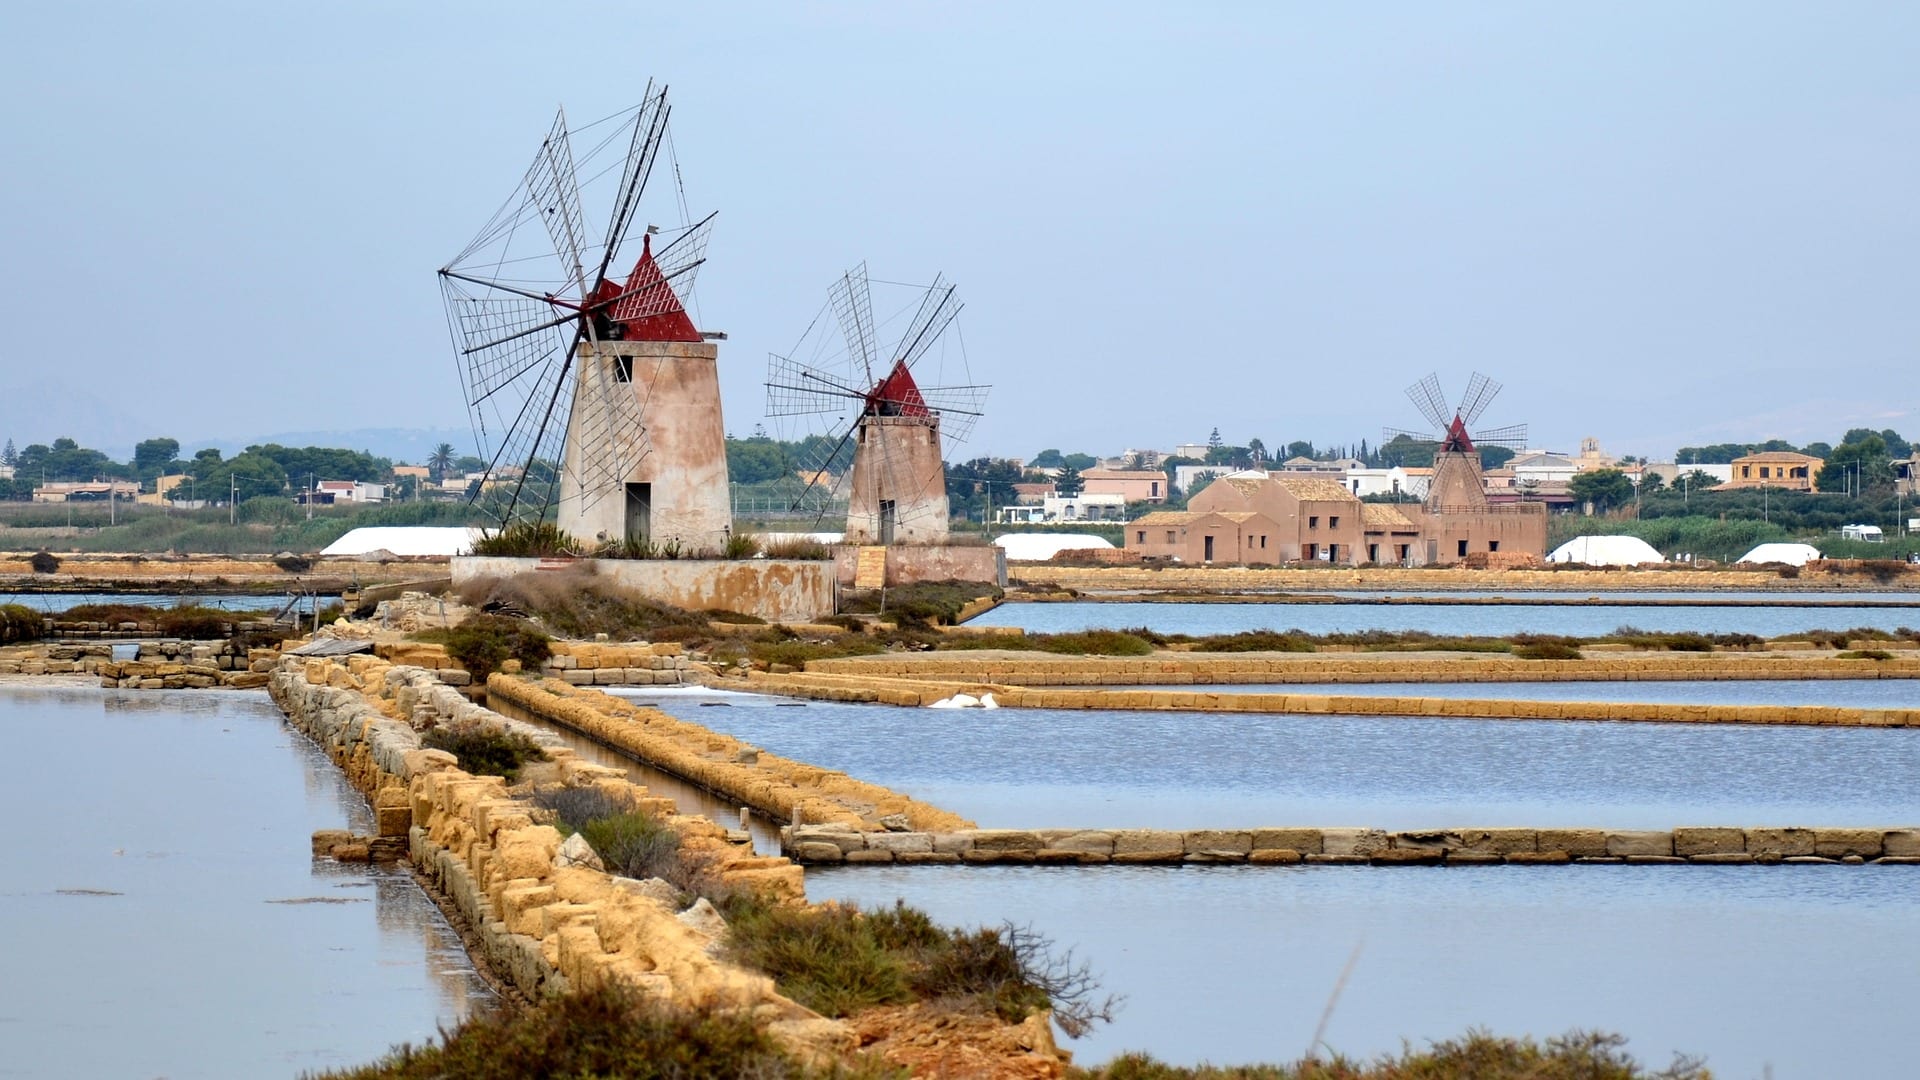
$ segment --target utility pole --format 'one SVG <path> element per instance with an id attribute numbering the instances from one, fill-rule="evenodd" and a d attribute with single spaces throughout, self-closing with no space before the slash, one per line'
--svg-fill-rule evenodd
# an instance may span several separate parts
<path id="1" fill-rule="evenodd" d="M 230 521 L 230 527 L 236 523 L 237 483 L 237 475 L 230 472 L 230 497 L 229 501 Z"/>
<path id="2" fill-rule="evenodd" d="M 309 485 L 305 494 L 306 510 L 306 520 L 310 522 L 312 519 L 312 513 L 314 490 L 314 481 L 315 477 L 314 473 L 310 472 L 309 477 Z"/>

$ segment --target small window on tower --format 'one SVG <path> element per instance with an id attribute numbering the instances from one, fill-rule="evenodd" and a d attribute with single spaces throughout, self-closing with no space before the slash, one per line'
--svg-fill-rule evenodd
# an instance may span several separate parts
<path id="1" fill-rule="evenodd" d="M 616 380 L 620 382 L 631 382 L 633 375 L 633 356 L 621 355 L 614 358 L 614 372 Z"/>

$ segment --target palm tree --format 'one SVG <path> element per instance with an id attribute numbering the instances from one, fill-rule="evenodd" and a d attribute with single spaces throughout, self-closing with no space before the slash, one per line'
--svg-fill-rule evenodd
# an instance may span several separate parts
<path id="1" fill-rule="evenodd" d="M 432 478 L 436 484 L 442 482 L 446 473 L 452 466 L 454 462 L 455 450 L 451 444 L 443 442 L 437 446 L 429 458 L 427 463 Z"/>

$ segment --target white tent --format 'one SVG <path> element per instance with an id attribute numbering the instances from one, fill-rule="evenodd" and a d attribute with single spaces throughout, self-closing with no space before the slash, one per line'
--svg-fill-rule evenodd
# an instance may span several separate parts
<path id="1" fill-rule="evenodd" d="M 1821 552 L 1813 546 L 1801 543 L 1770 542 L 1758 545 L 1739 559 L 1739 563 L 1765 564 L 1772 563 L 1802 566 L 1809 561 L 1822 559 Z"/>
<path id="2" fill-rule="evenodd" d="M 1573 563 L 1597 566 L 1630 566 L 1653 563 L 1663 563 L 1667 561 L 1656 549 L 1637 537 L 1618 535 L 1578 536 L 1557 548 L 1546 558 L 1549 563 Z"/>
<path id="3" fill-rule="evenodd" d="M 319 552 L 324 557 L 347 558 L 370 555 L 383 552 L 395 556 L 452 556 L 470 553 L 474 542 L 484 534 L 479 528 L 414 526 L 410 527 L 362 527 L 353 529 Z"/>
<path id="4" fill-rule="evenodd" d="M 1068 533 L 1012 533 L 996 538 L 993 543 L 1004 550 L 1009 561 L 1032 562 L 1048 561 L 1063 551 L 1094 549 L 1113 549 L 1114 545 L 1102 537 L 1091 535 Z"/>

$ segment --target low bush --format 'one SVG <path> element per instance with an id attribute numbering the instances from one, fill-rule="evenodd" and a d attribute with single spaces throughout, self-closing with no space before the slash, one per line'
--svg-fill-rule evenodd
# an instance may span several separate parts
<path id="1" fill-rule="evenodd" d="M 421 743 L 424 748 L 441 750 L 454 754 L 461 769 L 475 775 L 501 776 L 511 783 L 517 780 L 520 769 L 528 763 L 547 759 L 544 751 L 525 734 L 478 722 L 440 724 L 423 733 Z"/>
<path id="2" fill-rule="evenodd" d="M 1315 650 L 1314 638 L 1297 629 L 1288 631 L 1256 630 L 1201 638 L 1194 646 L 1194 651 L 1214 653 L 1221 652 L 1311 652 Z"/>
<path id="3" fill-rule="evenodd" d="M 1334 1056 L 1326 1059 L 1310 1058 L 1288 1065 L 1214 1066 L 1173 1066 L 1141 1054 L 1123 1054 L 1100 1068 L 1071 1070 L 1068 1080 L 1709 1080 L 1711 1073 L 1697 1060 L 1677 1055 L 1668 1067 L 1656 1070 L 1642 1065 L 1624 1051 L 1626 1040 L 1620 1036 L 1577 1031 L 1539 1043 L 1530 1038 L 1505 1038 L 1474 1030 L 1464 1038 L 1438 1042 L 1424 1050 L 1407 1049 L 1396 1055 L 1385 1055 L 1370 1063 Z"/>
<path id="4" fill-rule="evenodd" d="M 487 556 L 547 558 L 577 556 L 582 552 L 582 544 L 576 539 L 551 522 L 522 522 L 508 525 L 488 536 L 483 537 L 473 543 L 473 554 Z"/>
<path id="5" fill-rule="evenodd" d="M 1149 642 L 1126 632 L 1108 629 L 1091 629 L 1086 631 L 1051 634 L 1026 635 L 1029 648 L 1051 653 L 1071 655 L 1135 656 L 1150 656 L 1155 649 Z"/>
<path id="6" fill-rule="evenodd" d="M 769 559 L 796 560 L 826 560 L 834 557 L 829 546 L 819 541 L 803 537 L 792 537 L 773 541 L 768 541 L 760 543 L 760 554 Z"/>
<path id="7" fill-rule="evenodd" d="M 1622 627 L 1614 633 L 1601 639 L 1606 642 L 1624 644 L 1637 649 L 1695 652 L 1712 652 L 1714 641 L 1706 635 L 1695 632 L 1648 632 L 1629 627 Z"/>
<path id="8" fill-rule="evenodd" d="M 414 639 L 442 643 L 449 655 L 471 674 L 475 682 L 482 682 L 509 658 L 518 659 L 526 670 L 537 670 L 552 654 L 550 637 L 524 620 L 495 615 L 478 614 L 469 616 L 451 629 L 422 631 L 413 635 Z"/>
<path id="9" fill-rule="evenodd" d="M 721 553 L 723 558 L 731 560 L 751 559 L 760 554 L 760 545 L 757 537 L 747 533 L 733 533 L 728 536 Z"/>
<path id="10" fill-rule="evenodd" d="M 1004 592 L 997 587 L 986 583 L 948 580 L 939 582 L 922 582 L 880 590 L 871 590 L 850 594 L 841 605 L 844 612 L 859 614 L 885 614 L 903 625 L 952 625 L 966 605 L 983 597 L 1000 598 Z"/>
<path id="11" fill-rule="evenodd" d="M 295 574 L 304 574 L 312 568 L 313 560 L 309 558 L 289 553 L 282 553 L 274 558 L 273 563 L 284 572 Z"/>
<path id="12" fill-rule="evenodd" d="M 11 603 L 0 605 L 0 643 L 7 643 L 36 640 L 44 633 L 45 621 L 40 612 L 24 605 Z"/>
<path id="13" fill-rule="evenodd" d="M 1571 645 L 1558 642 L 1543 641 L 1513 647 L 1511 653 L 1515 658 L 1527 660 L 1578 660 L 1584 658 L 1579 649 Z"/>
<path id="14" fill-rule="evenodd" d="M 460 588 L 459 597 L 470 606 L 505 605 L 527 613 L 558 634 L 574 639 L 590 639 L 604 632 L 611 641 L 674 640 L 659 635 L 661 628 L 680 627 L 702 634 L 710 633 L 709 616 L 653 601 L 638 592 L 621 588 L 599 578 L 590 565 L 580 565 L 555 573 L 530 574 L 507 578 L 480 578 Z"/>
<path id="15" fill-rule="evenodd" d="M 610 872 L 622 876 L 642 879 L 659 877 L 684 887 L 685 877 L 679 856 L 680 835 L 657 816 L 638 810 L 627 810 L 608 816 L 590 818 L 578 827 L 578 832 L 593 848 Z"/>
<path id="16" fill-rule="evenodd" d="M 863 634 L 847 633 L 824 639 L 800 639 L 786 633 L 766 633 L 747 643 L 747 656 L 763 664 L 786 664 L 798 669 L 813 660 L 880 654 L 887 650 L 883 643 Z"/>
<path id="17" fill-rule="evenodd" d="M 57 572 L 61 564 L 61 560 L 49 552 L 43 549 L 32 554 L 29 559 L 29 564 L 32 571 L 38 574 L 52 574 Z"/>
<path id="18" fill-rule="evenodd" d="M 1118 1001 L 1099 996 L 1097 980 L 1068 954 L 1055 955 L 1050 942 L 1029 930 L 1010 926 L 964 930 L 938 927 L 925 913 L 897 901 L 893 907 L 866 910 L 837 906 L 803 908 L 774 904 L 744 893 L 724 900 L 721 908 L 731 927 L 727 946 L 732 959 L 772 976 L 783 993 L 827 1016 L 843 1017 L 871 1007 L 935 1000 L 994 1014 L 1015 1023 L 1035 1011 L 1052 1007 L 1056 1023 L 1072 1037 L 1111 1017 Z"/>
<path id="19" fill-rule="evenodd" d="M 763 618 L 749 614 L 718 608 L 709 608 L 703 613 L 712 621 L 738 625 L 751 625 L 762 626 L 767 625 L 767 621 Z"/>
<path id="20" fill-rule="evenodd" d="M 322 1075 L 333 1080 L 438 1080 L 449 1076 L 468 1080 L 520 1080 L 527 1077 L 619 1077 L 634 1080 L 810 1080 L 829 1077 L 857 1080 L 903 1077 L 902 1071 L 876 1061 L 816 1068 L 792 1058 L 744 1012 L 686 1009 L 608 985 L 557 995 L 528 1010 L 478 1012 L 425 1047 L 400 1046 L 376 1064 Z"/>
<path id="21" fill-rule="evenodd" d="M 1894 658 L 1891 652 L 1881 649 L 1865 649 L 1863 650 L 1846 650 L 1837 654 L 1837 658 L 1844 659 L 1857 659 L 1881 661 L 1890 660 Z"/>
<path id="22" fill-rule="evenodd" d="M 70 622 L 97 622 L 113 624 L 131 622 L 153 627 L 164 636 L 198 640 L 214 639 L 229 636 L 235 617 L 231 611 L 194 604 L 182 604 L 169 608 L 142 605 L 109 603 L 77 605 L 60 614 L 60 620 Z"/>

